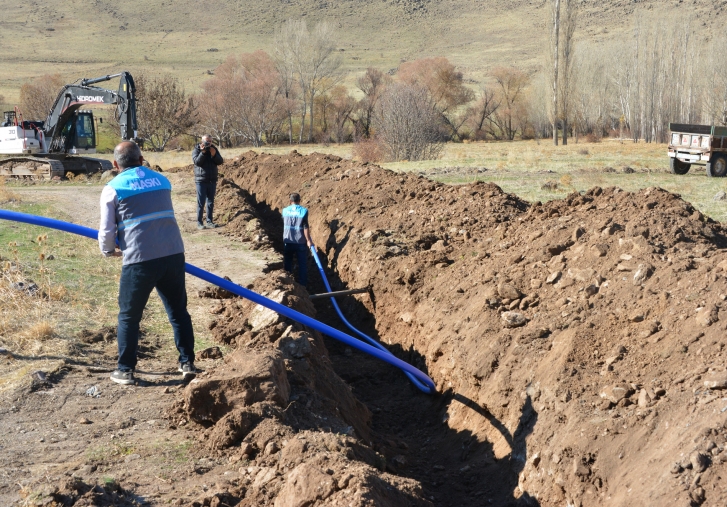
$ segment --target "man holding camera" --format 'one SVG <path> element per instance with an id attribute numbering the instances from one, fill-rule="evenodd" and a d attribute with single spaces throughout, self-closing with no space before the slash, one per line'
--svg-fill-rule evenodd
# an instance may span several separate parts
<path id="1" fill-rule="evenodd" d="M 218 166 L 223 163 L 223 159 L 218 150 L 212 143 L 212 138 L 208 135 L 204 135 L 200 144 L 195 146 L 192 156 L 194 165 L 194 171 L 197 194 L 197 229 L 213 228 L 218 227 L 213 221 L 213 213 L 214 201 L 218 176 Z M 206 224 L 203 224 L 203 217 L 205 206 L 206 202 Z"/>

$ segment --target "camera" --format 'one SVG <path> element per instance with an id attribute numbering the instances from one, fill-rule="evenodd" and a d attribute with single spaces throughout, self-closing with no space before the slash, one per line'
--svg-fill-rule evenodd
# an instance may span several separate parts
<path id="1" fill-rule="evenodd" d="M 203 145 L 205 148 L 209 148 L 211 146 L 211 142 L 205 141 L 203 144 Z"/>

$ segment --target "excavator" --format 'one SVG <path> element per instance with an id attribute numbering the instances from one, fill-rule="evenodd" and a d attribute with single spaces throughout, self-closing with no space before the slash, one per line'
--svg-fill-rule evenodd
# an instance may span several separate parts
<path id="1" fill-rule="evenodd" d="M 81 79 L 72 84 L 65 85 L 59 93 L 45 121 L 24 120 L 20 111 L 17 107 L 12 111 L 5 112 L 0 128 L 0 176 L 11 176 L 35 179 L 45 179 L 62 178 L 68 173 L 78 174 L 109 170 L 113 168 L 110 161 L 83 156 L 96 153 L 96 135 L 93 111 L 80 109 L 85 105 L 103 104 L 116 106 L 116 117 L 120 126 L 121 138 L 142 144 L 143 140 L 138 137 L 136 113 L 135 83 L 128 71 L 118 73 L 90 79 Z M 93 84 L 111 80 L 120 77 L 118 92 L 98 87 Z"/>

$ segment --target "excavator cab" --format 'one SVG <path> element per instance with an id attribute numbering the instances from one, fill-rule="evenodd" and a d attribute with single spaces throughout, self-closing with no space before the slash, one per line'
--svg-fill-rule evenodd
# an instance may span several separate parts
<path id="1" fill-rule="evenodd" d="M 96 152 L 96 138 L 93 114 L 91 111 L 78 111 L 68 119 L 61 132 L 61 136 L 65 147 L 65 152 L 71 154 L 83 154 Z"/>

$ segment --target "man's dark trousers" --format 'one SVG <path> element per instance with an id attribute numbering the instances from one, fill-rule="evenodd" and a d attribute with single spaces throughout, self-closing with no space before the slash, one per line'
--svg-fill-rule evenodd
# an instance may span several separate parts
<path id="1" fill-rule="evenodd" d="M 216 182 L 196 182 L 197 198 L 197 223 L 203 223 L 203 212 L 205 208 L 205 201 L 206 203 L 206 220 L 209 224 L 213 222 L 213 213 L 214 201 L 216 190 Z"/>
<path id="2" fill-rule="evenodd" d="M 284 269 L 287 271 L 292 273 L 293 265 L 293 259 L 297 257 L 298 269 L 298 283 L 304 286 L 307 286 L 307 275 L 308 249 L 306 244 L 292 243 L 284 243 Z"/>
<path id="3" fill-rule="evenodd" d="M 180 355 L 179 363 L 194 362 L 194 337 L 191 319 L 187 309 L 187 296 L 185 288 L 185 260 L 184 253 L 173 255 L 123 266 L 120 281 L 119 297 L 118 334 L 117 338 L 119 352 L 118 369 L 122 371 L 134 370 L 137 362 L 139 327 L 142 314 L 152 290 L 156 288 L 165 308 L 173 329 L 175 342 Z"/>

